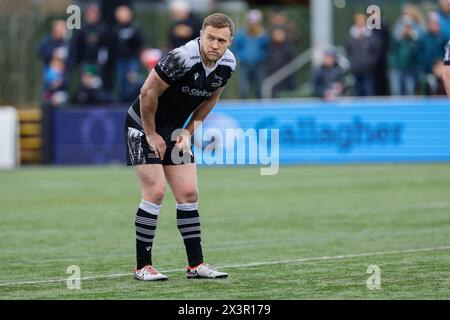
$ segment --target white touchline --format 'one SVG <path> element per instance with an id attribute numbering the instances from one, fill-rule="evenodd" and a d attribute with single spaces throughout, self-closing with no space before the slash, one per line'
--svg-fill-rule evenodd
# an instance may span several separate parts
<path id="1" fill-rule="evenodd" d="M 217 266 L 220 270 L 222 268 L 225 269 L 240 268 L 260 266 L 281 264 L 296 263 L 309 262 L 314 261 L 335 260 L 382 255 L 402 254 L 444 250 L 450 250 L 450 246 L 440 246 L 438 247 L 434 247 L 410 249 L 401 250 L 385 251 L 352 254 L 332 256 L 313 257 L 271 261 L 265 261 L 242 264 Z M 10 282 L 0 283 L 0 286 L 10 286 L 27 285 L 49 283 L 65 282 L 67 278 L 62 278 L 58 279 L 52 279 L 31 281 L 15 282 Z M 132 273 L 123 273 L 121 274 L 113 274 L 81 277 L 80 281 L 89 280 L 123 277 L 128 276 L 132 276 Z M 181 272 L 185 269 L 171 269 L 167 270 L 161 270 L 160 273 L 166 273 Z"/>

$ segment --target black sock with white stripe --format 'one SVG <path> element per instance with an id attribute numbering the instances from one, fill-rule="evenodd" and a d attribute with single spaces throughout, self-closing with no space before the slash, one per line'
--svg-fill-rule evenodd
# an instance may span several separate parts
<path id="1" fill-rule="evenodd" d="M 147 265 L 152 265 L 152 254 L 151 256 L 153 240 L 157 224 L 157 220 L 160 210 L 160 206 L 150 202 L 142 200 L 140 204 L 139 208 L 136 214 L 135 224 L 136 230 L 136 249 L 137 269 L 141 269 L 143 267 Z"/>
<path id="2" fill-rule="evenodd" d="M 192 267 L 198 266 L 199 264 L 203 263 L 203 259 L 201 241 L 200 220 L 198 210 L 198 203 L 182 204 L 176 204 L 177 212 L 177 226 L 183 238 L 186 250 L 189 266 Z"/>

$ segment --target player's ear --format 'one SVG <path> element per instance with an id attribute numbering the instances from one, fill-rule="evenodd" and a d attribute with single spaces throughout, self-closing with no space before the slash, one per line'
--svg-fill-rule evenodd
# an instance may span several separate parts
<path id="1" fill-rule="evenodd" d="M 228 48 L 230 48 L 232 44 L 234 38 L 232 37 L 231 36 L 229 43 Z"/>
<path id="2" fill-rule="evenodd" d="M 203 30 L 200 30 L 200 37 L 202 37 Z"/>

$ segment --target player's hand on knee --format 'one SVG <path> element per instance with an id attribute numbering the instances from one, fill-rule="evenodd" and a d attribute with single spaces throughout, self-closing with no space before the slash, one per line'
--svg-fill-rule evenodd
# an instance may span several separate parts
<path id="1" fill-rule="evenodd" d="M 151 133 L 153 134 L 147 134 L 146 137 L 148 143 L 150 147 L 161 160 L 163 159 L 166 149 L 166 144 L 164 140 L 160 135 L 156 133 Z"/>
<path id="2" fill-rule="evenodd" d="M 183 154 L 188 152 L 190 151 L 190 147 L 191 137 L 187 130 L 184 130 L 181 134 L 177 136 L 175 145 L 181 150 L 182 150 Z"/>

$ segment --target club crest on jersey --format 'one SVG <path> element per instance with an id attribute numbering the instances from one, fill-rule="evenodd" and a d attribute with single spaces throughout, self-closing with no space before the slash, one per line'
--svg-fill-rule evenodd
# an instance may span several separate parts
<path id="1" fill-rule="evenodd" d="M 199 78 L 199 73 L 198 72 L 194 74 L 194 80 L 197 80 L 198 76 Z"/>
<path id="2" fill-rule="evenodd" d="M 223 79 L 215 74 L 214 73 L 214 78 L 216 81 L 211 83 L 211 87 L 220 87 L 222 85 L 223 81 Z"/>

